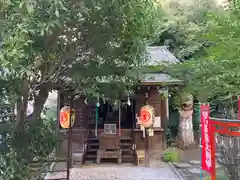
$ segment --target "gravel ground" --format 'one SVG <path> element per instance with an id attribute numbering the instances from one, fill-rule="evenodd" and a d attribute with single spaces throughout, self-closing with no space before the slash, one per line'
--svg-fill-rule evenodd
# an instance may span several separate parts
<path id="1" fill-rule="evenodd" d="M 150 168 L 138 167 L 116 167 L 110 166 L 112 167 L 100 167 L 72 168 L 71 173 L 70 180 L 123 180 L 179 180 L 169 167 Z M 49 175 L 44 179 L 51 179 L 62 178 L 66 177 L 66 173 L 58 173 L 56 174 Z"/>

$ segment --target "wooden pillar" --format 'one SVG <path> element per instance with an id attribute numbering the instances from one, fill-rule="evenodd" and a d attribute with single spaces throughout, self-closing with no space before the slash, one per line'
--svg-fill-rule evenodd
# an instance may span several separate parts
<path id="1" fill-rule="evenodd" d="M 119 101 L 119 108 L 118 106 L 119 112 L 119 136 L 121 136 L 121 101 Z"/>
<path id="2" fill-rule="evenodd" d="M 95 137 L 99 136 L 98 135 L 98 111 L 99 109 L 97 104 L 95 104 L 95 112 L 96 110 L 95 117 Z"/>
<path id="3" fill-rule="evenodd" d="M 166 94 L 166 118 L 168 122 L 169 119 L 169 96 L 168 89 L 167 87 Z"/>
<path id="4" fill-rule="evenodd" d="M 57 134 L 56 132 L 58 138 L 60 135 L 59 130 L 60 132 L 60 91 L 57 91 L 57 112 L 56 116 L 57 116 L 56 128 Z M 56 149 L 57 155 L 60 151 L 60 142 L 58 142 L 56 146 Z"/>
<path id="5" fill-rule="evenodd" d="M 166 132 L 168 127 L 169 113 L 169 109 L 168 105 L 169 107 L 168 100 L 168 96 L 166 96 L 166 92 L 161 92 L 163 96 L 163 98 L 161 100 L 161 125 L 164 130 L 164 132 Z M 163 134 L 163 139 L 162 137 L 163 143 L 163 149 L 166 149 L 167 147 L 167 142 L 165 134 Z"/>
<path id="6" fill-rule="evenodd" d="M 68 95 L 68 100 L 70 101 L 69 105 L 70 103 L 70 116 L 69 114 L 70 118 L 69 127 L 67 133 L 68 131 L 68 154 L 67 169 L 67 180 L 70 180 L 70 170 L 72 167 L 72 114 L 73 102 L 73 98 L 72 93 L 69 97 Z"/>
<path id="7" fill-rule="evenodd" d="M 149 167 L 150 156 L 149 153 L 149 137 L 146 127 L 145 130 L 145 167 Z M 145 100 L 144 104 L 147 105 L 148 103 L 148 97 L 149 95 L 147 91 L 145 94 L 145 98 L 144 102 Z"/>

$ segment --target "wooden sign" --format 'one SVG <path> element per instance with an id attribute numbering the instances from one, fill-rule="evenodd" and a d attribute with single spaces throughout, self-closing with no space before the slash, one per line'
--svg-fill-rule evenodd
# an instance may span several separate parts
<path id="1" fill-rule="evenodd" d="M 140 123 L 143 127 L 147 128 L 153 125 L 155 117 L 155 112 L 154 107 L 149 105 L 147 105 L 143 106 L 140 110 L 140 115 L 139 119 Z"/>
<path id="2" fill-rule="evenodd" d="M 60 123 L 61 127 L 65 129 L 70 127 L 70 107 L 68 106 L 63 107 L 60 111 Z M 75 120 L 75 112 L 72 108 L 72 114 L 71 112 L 72 117 L 71 128 L 74 124 Z"/>
<path id="3" fill-rule="evenodd" d="M 107 134 L 116 134 L 117 132 L 117 125 L 115 124 L 104 124 L 104 133 Z"/>
<path id="4" fill-rule="evenodd" d="M 148 135 L 150 136 L 154 136 L 154 132 L 153 128 L 149 128 L 148 131 Z"/>

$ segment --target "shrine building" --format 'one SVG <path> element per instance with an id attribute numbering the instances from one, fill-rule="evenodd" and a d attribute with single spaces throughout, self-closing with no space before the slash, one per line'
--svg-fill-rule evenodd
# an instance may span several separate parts
<path id="1" fill-rule="evenodd" d="M 107 102 L 100 100 L 98 105 L 94 102 L 86 102 L 86 97 L 78 97 L 73 100 L 72 105 L 75 113 L 75 121 L 72 128 L 71 143 L 71 152 L 83 152 L 83 162 L 100 162 L 101 158 L 107 158 L 107 155 L 103 155 L 103 149 L 120 149 L 119 154 L 109 153 L 111 156 L 119 158 L 119 162 L 135 162 L 137 151 L 143 151 L 146 147 L 146 145 L 143 131 L 137 123 L 141 107 L 147 104 L 153 107 L 155 112 L 155 117 L 152 129 L 153 130 L 152 135 L 148 137 L 147 146 L 150 151 L 166 149 L 166 137 L 165 133 L 169 118 L 168 90 L 173 86 L 178 86 L 183 84 L 183 81 L 173 78 L 169 75 L 162 72 L 154 72 L 145 74 L 144 80 L 135 87 L 135 94 L 130 97 L 122 97 L 121 102 L 125 104 L 117 108 Z M 171 63 L 177 63 L 180 61 L 164 46 L 152 46 L 147 48 L 150 58 L 146 66 L 156 66 L 164 62 Z M 60 123 L 60 115 L 57 122 L 58 131 L 59 135 L 65 139 L 60 145 L 58 149 L 59 153 L 67 153 L 68 145 L 66 129 L 61 128 Z M 62 91 L 58 91 L 58 113 L 62 109 L 68 100 L 68 95 Z"/>

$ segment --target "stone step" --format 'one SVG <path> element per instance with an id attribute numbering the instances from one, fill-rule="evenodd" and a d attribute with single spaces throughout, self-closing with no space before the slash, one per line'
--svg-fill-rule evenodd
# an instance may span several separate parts
<path id="1" fill-rule="evenodd" d="M 97 156 L 96 154 L 89 154 L 87 155 L 86 156 L 86 161 L 95 160 L 96 160 Z M 122 155 L 122 159 L 125 161 L 128 161 L 129 162 L 133 160 L 133 155 Z"/>
<path id="2" fill-rule="evenodd" d="M 132 146 L 132 143 L 128 142 L 121 142 L 121 146 Z M 99 146 L 99 142 L 95 142 L 93 143 L 89 143 L 88 145 L 89 147 L 92 146 L 90 147 L 95 146 Z"/>
<path id="3" fill-rule="evenodd" d="M 98 148 L 90 148 L 92 149 L 87 149 L 86 152 L 97 152 L 98 150 Z M 127 148 L 123 149 L 122 148 L 122 152 L 131 152 L 134 151 L 130 148 L 125 149 Z"/>
<path id="4" fill-rule="evenodd" d="M 120 139 L 122 141 L 132 141 L 132 137 L 130 136 L 121 136 Z M 88 140 L 89 141 L 99 141 L 99 137 L 93 137 Z"/>

